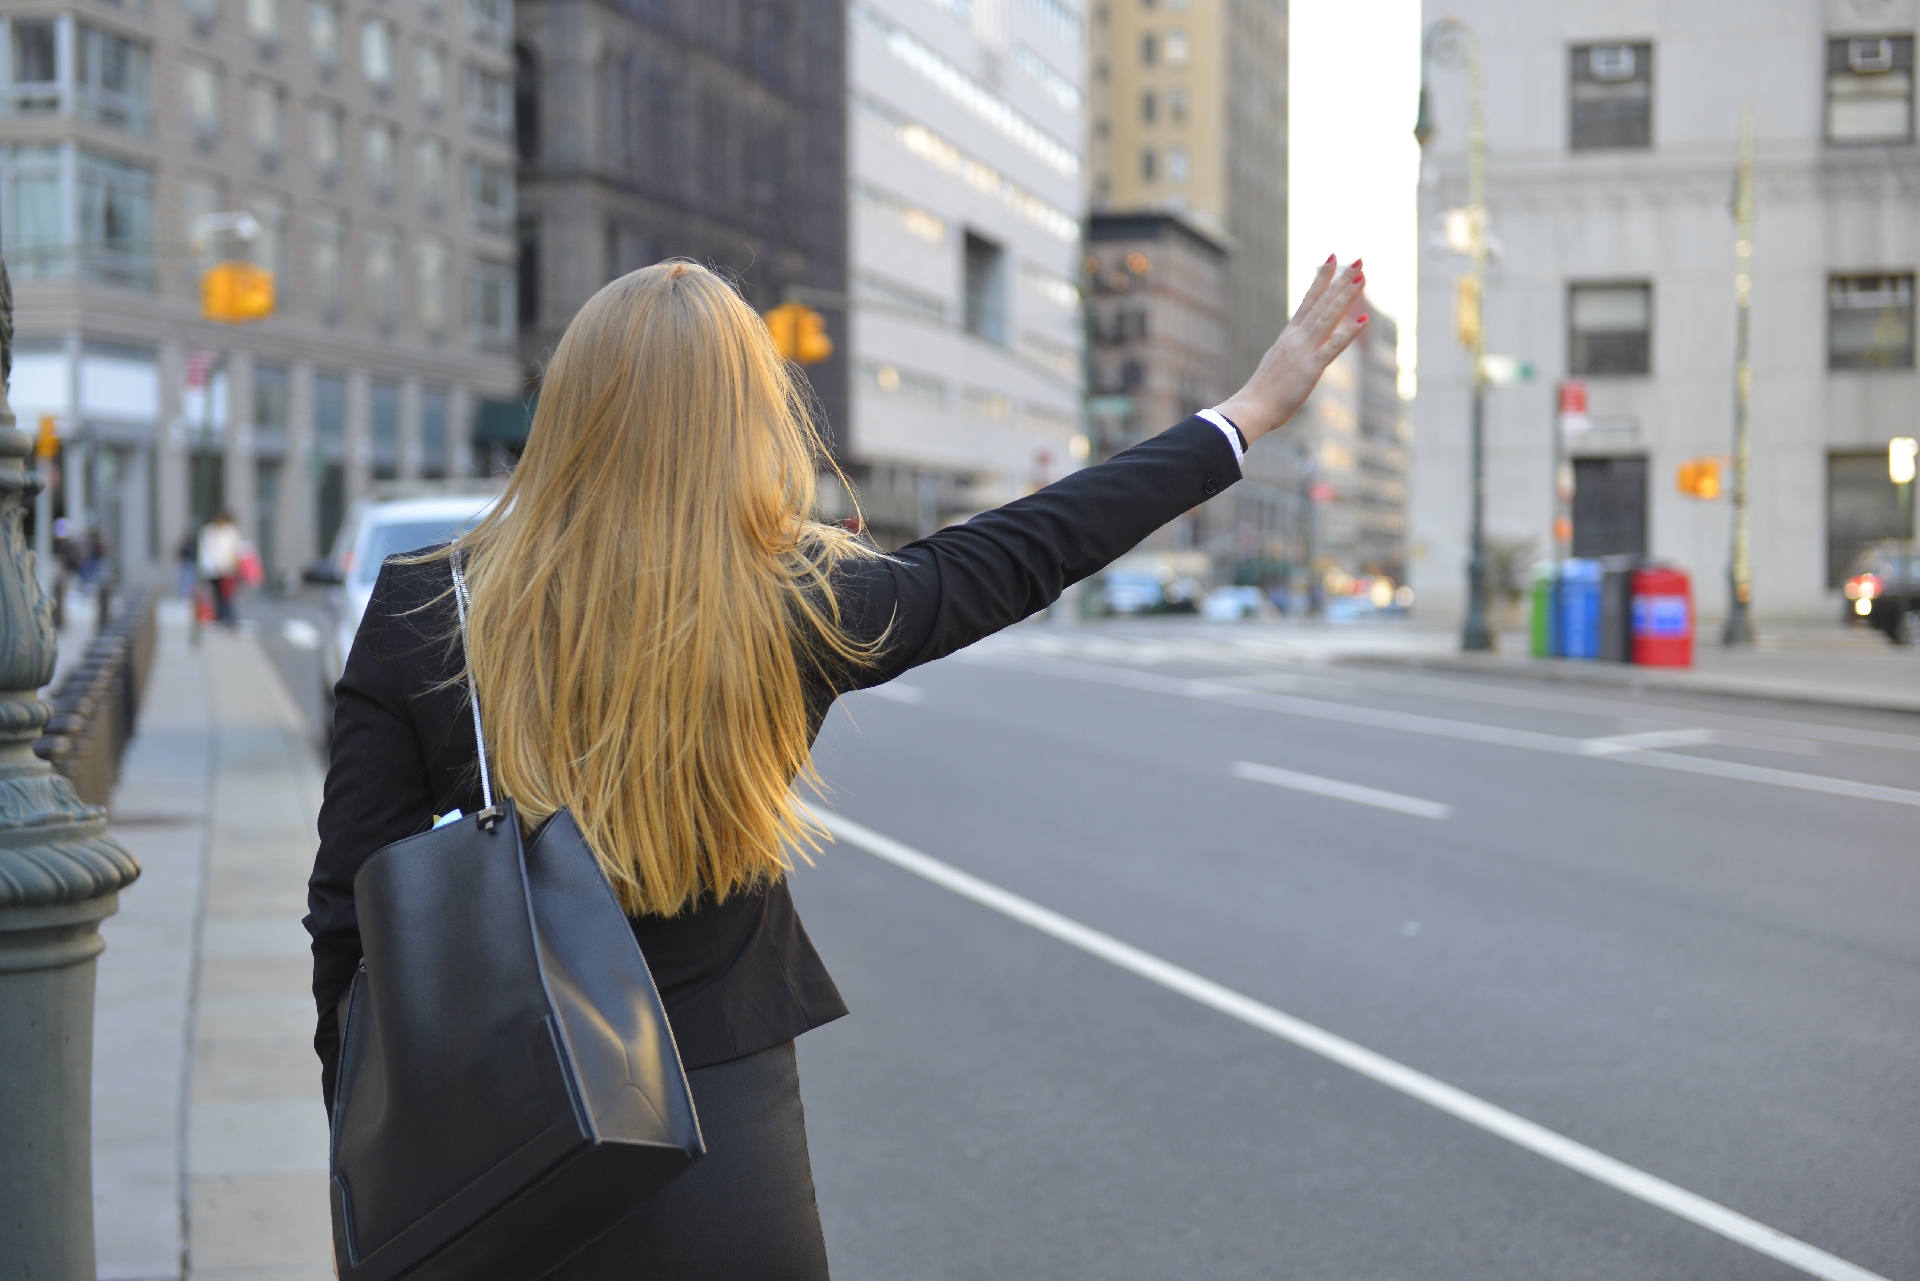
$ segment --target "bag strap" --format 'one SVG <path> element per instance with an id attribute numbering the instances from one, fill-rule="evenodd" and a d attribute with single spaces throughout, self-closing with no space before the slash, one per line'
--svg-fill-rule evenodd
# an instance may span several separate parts
<path id="1" fill-rule="evenodd" d="M 491 831 L 502 814 L 494 804 L 481 716 L 468 648 L 468 620 L 470 597 L 461 564 L 461 554 L 456 551 L 449 557 L 461 634 L 463 663 L 473 722 L 483 796 L 484 809 L 476 816 L 484 828 Z"/>

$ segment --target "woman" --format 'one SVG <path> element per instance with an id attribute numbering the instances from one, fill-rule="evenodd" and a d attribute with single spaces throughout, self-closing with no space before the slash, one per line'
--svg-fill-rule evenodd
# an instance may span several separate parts
<path id="1" fill-rule="evenodd" d="M 941 657 L 1038 611 L 1170 520 L 1238 480 L 1241 450 L 1288 419 L 1363 324 L 1360 262 L 1341 270 L 1330 257 L 1298 312 L 1244 388 L 1225 404 L 1042 491 L 884 556 L 842 529 L 810 520 L 819 447 L 802 394 L 756 316 L 724 281 L 691 263 L 665 262 L 611 282 L 580 310 L 554 353 L 524 457 L 494 512 L 458 542 L 472 593 L 469 654 L 499 793 L 513 798 L 528 827 L 569 806 L 629 916 L 670 1018 L 709 1148 L 704 1159 L 553 1275 L 557 1277 L 812 1281 L 827 1276 L 795 1068 L 794 1037 L 847 1012 L 797 917 L 785 880 L 789 848 L 812 840 L 792 787 L 810 775 L 809 747 L 835 697 Z M 335 1009 L 360 958 L 352 878 L 367 856 L 451 810 L 482 807 L 444 547 L 386 562 L 337 690 L 333 745 L 309 898 L 323 1091 L 330 1105 L 339 1061 Z"/>

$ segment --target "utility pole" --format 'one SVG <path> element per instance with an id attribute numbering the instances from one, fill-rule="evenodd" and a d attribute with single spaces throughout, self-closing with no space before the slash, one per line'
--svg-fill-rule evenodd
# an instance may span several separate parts
<path id="1" fill-rule="evenodd" d="M 1723 636 L 1723 645 L 1736 646 L 1752 644 L 1749 506 L 1750 430 L 1749 412 L 1751 385 L 1750 351 L 1750 307 L 1752 236 L 1754 211 L 1753 118 L 1752 107 L 1741 108 L 1739 154 L 1734 202 L 1736 271 L 1735 280 L 1736 328 L 1733 464 L 1733 529 L 1729 578 L 1731 599 Z"/>

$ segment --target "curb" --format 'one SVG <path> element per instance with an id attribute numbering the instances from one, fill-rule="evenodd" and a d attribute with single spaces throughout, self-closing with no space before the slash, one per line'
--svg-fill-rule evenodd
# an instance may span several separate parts
<path id="1" fill-rule="evenodd" d="M 1422 656 L 1357 655 L 1335 658 L 1341 663 L 1504 676 L 1554 683 L 1573 683 L 1748 698 L 1905 713 L 1920 713 L 1920 695 L 1748 678 L 1577 660 L 1499 657 L 1479 658 L 1464 654 Z"/>

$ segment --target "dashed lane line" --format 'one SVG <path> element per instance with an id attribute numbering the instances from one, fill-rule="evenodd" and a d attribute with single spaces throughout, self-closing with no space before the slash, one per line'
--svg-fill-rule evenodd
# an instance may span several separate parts
<path id="1" fill-rule="evenodd" d="M 1451 815 L 1451 807 L 1446 804 L 1364 786 L 1246 761 L 1233 763 L 1231 773 L 1238 778 L 1432 819 L 1445 819 Z"/>
<path id="2" fill-rule="evenodd" d="M 1332 1062 L 1584 1176 L 1824 1281 L 1883 1281 L 1887 1279 L 1731 1209 L 1632 1166 L 1380 1054 L 1075 921 L 822 807 L 808 806 L 811 815 L 836 838 L 952 892 L 1142 978 Z"/>

